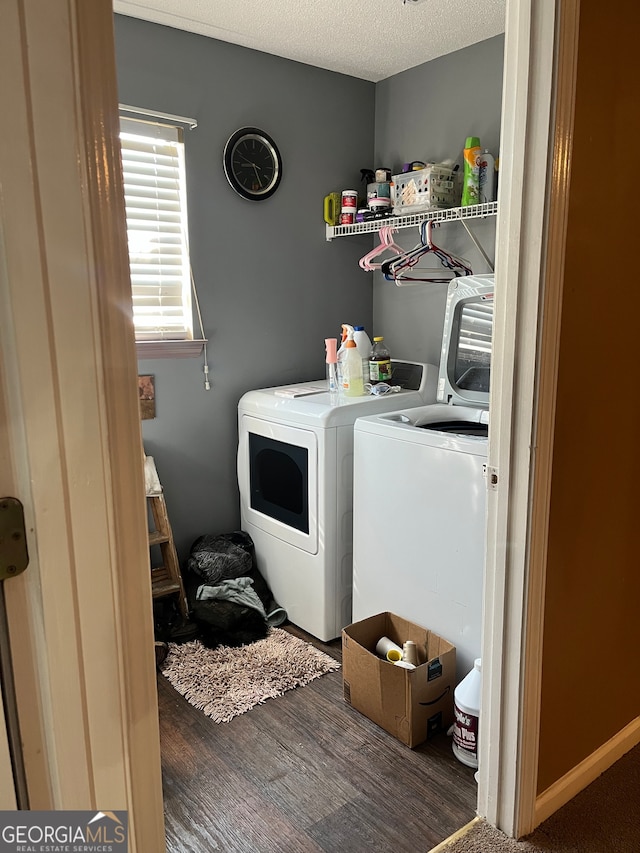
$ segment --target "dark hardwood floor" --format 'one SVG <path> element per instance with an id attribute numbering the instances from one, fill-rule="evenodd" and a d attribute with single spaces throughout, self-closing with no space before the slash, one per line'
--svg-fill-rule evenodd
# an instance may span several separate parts
<path id="1" fill-rule="evenodd" d="M 192 707 L 159 673 L 158 682 L 167 851 L 171 853 L 321 853 L 425 853 L 474 817 L 477 791 L 472 770 L 454 759 L 450 738 L 443 732 L 412 751 L 349 706 L 343 699 L 341 669 L 267 702 L 225 724 L 217 724 Z M 340 660 L 341 640 L 324 645 L 293 626 L 282 626 Z"/>

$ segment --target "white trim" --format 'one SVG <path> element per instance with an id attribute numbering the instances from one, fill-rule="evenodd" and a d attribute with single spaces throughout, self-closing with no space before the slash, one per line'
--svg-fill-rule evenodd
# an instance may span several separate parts
<path id="1" fill-rule="evenodd" d="M 138 359 L 152 359 L 184 357 L 189 358 L 198 357 L 203 351 L 204 345 L 208 342 L 202 338 L 198 340 L 170 341 L 169 340 L 149 341 L 136 341 L 136 353 Z"/>
<path id="2" fill-rule="evenodd" d="M 197 120 L 190 118 L 127 105 L 119 104 L 119 111 L 133 115 L 148 118 L 160 122 L 164 121 L 172 125 L 183 125 L 191 130 L 198 126 Z"/>
<path id="3" fill-rule="evenodd" d="M 552 172 L 548 180 L 549 191 L 546 239 L 546 261 L 545 280 L 551 284 L 544 289 L 541 312 L 544 319 L 539 337 L 539 364 L 537 380 L 532 488 L 530 500 L 529 573 L 526 607 L 522 697 L 522 724 L 520 742 L 520 804 L 517 825 L 517 837 L 530 833 L 537 825 L 536 774 L 530 771 L 538 764 L 543 653 L 543 621 L 545 601 L 547 556 L 558 370 L 571 158 L 575 99 L 579 12 L 579 3 L 565 3 L 560 7 L 556 29 L 557 37 L 554 124 L 550 137 L 552 158 Z"/>
<path id="4" fill-rule="evenodd" d="M 469 833 L 477 823 L 481 822 L 481 818 L 475 817 L 473 819 L 429 851 L 429 853 L 445 853 L 449 850 L 452 843 L 461 839 Z"/>
<path id="5" fill-rule="evenodd" d="M 529 501 L 532 478 L 532 426 L 534 421 L 535 375 L 544 232 L 555 21 L 555 5 L 539 0 L 521 0 L 507 4 L 501 139 L 501 173 L 496 244 L 496 286 L 491 414 L 488 464 L 498 470 L 499 489 L 488 492 L 487 551 L 484 600 L 482 723 L 480 742 L 478 813 L 509 836 L 522 835 L 521 815 L 533 812 L 537 771 L 537 729 L 534 721 L 539 707 L 538 666 L 527 672 L 523 659 L 531 637 L 537 643 L 543 603 L 539 599 L 528 623 L 524 624 L 529 589 L 534 579 L 528 572 Z M 534 715 L 525 717 L 525 691 L 529 702 L 534 702 Z M 533 677 L 534 691 L 525 690 L 526 679 Z M 520 752 L 521 741 L 530 747 Z"/>
<path id="6" fill-rule="evenodd" d="M 640 715 L 570 771 L 554 783 L 537 798 L 535 806 L 535 822 L 537 826 L 567 803 L 640 742 Z"/>

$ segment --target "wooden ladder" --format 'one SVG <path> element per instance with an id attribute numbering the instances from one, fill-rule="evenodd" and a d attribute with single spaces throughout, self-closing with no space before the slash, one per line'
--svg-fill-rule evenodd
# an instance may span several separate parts
<path id="1" fill-rule="evenodd" d="M 170 595 L 177 595 L 180 612 L 184 618 L 188 619 L 189 610 L 170 524 L 163 493 L 155 495 L 147 495 L 147 502 L 150 507 L 154 525 L 154 529 L 149 531 L 149 546 L 159 546 L 162 558 L 162 564 L 156 567 L 151 566 L 152 586 L 152 595 L 154 599 Z"/>

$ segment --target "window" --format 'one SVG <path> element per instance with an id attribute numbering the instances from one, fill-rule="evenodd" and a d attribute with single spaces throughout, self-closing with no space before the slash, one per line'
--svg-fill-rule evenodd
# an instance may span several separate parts
<path id="1" fill-rule="evenodd" d="M 181 128 L 152 121 L 121 117 L 120 129 L 135 332 L 138 354 L 144 356 L 187 354 L 189 349 L 196 355 L 202 350 L 202 341 L 194 342 L 191 299 L 191 277 L 188 242 L 184 148 Z"/>

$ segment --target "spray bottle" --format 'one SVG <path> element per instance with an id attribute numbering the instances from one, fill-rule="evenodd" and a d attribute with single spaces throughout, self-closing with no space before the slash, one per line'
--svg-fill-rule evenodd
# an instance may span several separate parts
<path id="1" fill-rule="evenodd" d="M 354 327 L 348 324 L 342 324 L 342 329 L 341 344 L 337 354 L 338 361 L 337 370 L 339 387 L 342 388 L 342 367 L 346 352 L 346 343 L 350 332 L 354 336 Z"/>
<path id="2" fill-rule="evenodd" d="M 345 396 L 349 397 L 360 396 L 364 395 L 364 389 L 362 367 L 362 360 L 354 339 L 354 333 L 352 329 L 348 334 L 347 340 L 345 343 L 345 354 L 342 361 L 342 390 Z"/>
<path id="3" fill-rule="evenodd" d="M 337 338 L 325 339 L 326 355 L 326 371 L 327 375 L 328 389 L 331 395 L 337 395 L 339 388 L 337 370 L 338 365 L 337 350 Z"/>

